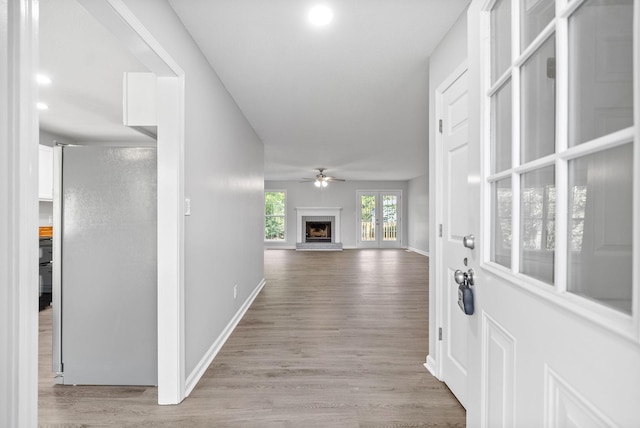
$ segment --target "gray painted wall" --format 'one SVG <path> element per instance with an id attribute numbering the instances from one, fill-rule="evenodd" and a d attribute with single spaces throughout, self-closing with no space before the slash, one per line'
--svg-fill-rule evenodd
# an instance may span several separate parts
<path id="1" fill-rule="evenodd" d="M 429 135 L 430 142 L 429 147 L 429 212 L 433 214 L 429 220 L 429 237 L 432 248 L 431 253 L 432 258 L 437 237 L 435 215 L 436 211 L 435 188 L 436 181 L 435 172 L 435 135 L 437 118 L 435 116 L 435 91 L 438 87 L 467 57 L 467 11 L 465 10 L 434 51 L 430 58 L 429 122 L 430 126 Z M 437 326 L 435 304 L 436 300 L 435 287 L 431 287 L 429 302 L 429 325 Z M 435 262 L 430 264 L 429 277 L 430 284 L 435 285 L 435 274 L 437 265 Z M 436 334 L 429 334 L 429 349 L 435 349 Z M 432 332 L 437 327 L 430 327 Z"/>
<path id="2" fill-rule="evenodd" d="M 423 253 L 429 253 L 429 176 L 427 174 L 413 179 L 408 182 L 408 195 L 407 199 L 408 207 L 408 247 Z"/>
<path id="3" fill-rule="evenodd" d="M 265 243 L 266 248 L 294 248 L 296 243 L 296 207 L 342 207 L 341 228 L 341 238 L 344 248 L 356 248 L 356 231 L 357 211 L 356 206 L 357 198 L 355 193 L 359 190 L 402 190 L 402 246 L 406 248 L 408 240 L 408 224 L 407 220 L 409 211 L 407 203 L 408 197 L 408 182 L 404 181 L 390 182 L 365 181 L 341 182 L 331 183 L 328 187 L 321 190 L 317 188 L 311 183 L 303 183 L 288 181 L 265 181 L 265 190 L 285 190 L 287 194 L 287 222 L 286 243 Z"/>
<path id="4" fill-rule="evenodd" d="M 186 141 L 185 146 L 185 195 L 191 198 L 192 215 L 185 218 L 185 312 L 186 376 L 190 374 L 205 355 L 243 303 L 263 278 L 263 218 L 264 188 L 263 145 L 168 3 L 163 0 L 154 0 L 152 9 L 147 0 L 124 0 L 127 5 L 185 72 Z M 233 287 L 238 284 L 238 298 L 233 300 Z"/>

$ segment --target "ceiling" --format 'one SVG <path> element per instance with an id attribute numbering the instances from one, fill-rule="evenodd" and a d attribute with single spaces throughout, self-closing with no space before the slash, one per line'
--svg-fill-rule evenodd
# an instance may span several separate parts
<path id="1" fill-rule="evenodd" d="M 314 168 L 325 167 L 327 174 L 350 180 L 408 180 L 427 173 L 428 157 L 428 56 L 467 5 L 469 0 L 357 0 L 324 2 L 333 9 L 334 19 L 327 27 L 312 27 L 306 19 L 307 12 L 316 2 L 305 0 L 168 0 L 265 145 L 265 180 L 297 180 L 315 175 Z M 43 127 L 87 140 L 148 139 L 136 131 L 117 125 L 121 123 L 122 71 L 145 71 L 144 67 L 120 47 L 111 36 L 72 0 L 41 1 L 41 63 L 53 74 L 62 73 L 50 88 L 52 99 L 63 103 L 66 113 L 58 113 L 52 100 L 50 109 L 41 115 Z M 62 75 L 69 81 L 62 87 Z"/>
<path id="2" fill-rule="evenodd" d="M 39 87 L 39 99 L 50 107 L 40 113 L 40 128 L 79 143 L 88 142 L 110 142 L 149 143 L 154 139 L 123 125 L 122 100 L 122 91 L 123 72 L 149 71 L 136 58 L 122 47 L 117 39 L 74 0 L 50 0 L 39 2 L 40 22 L 40 45 L 39 70 L 51 78 L 52 84 Z"/>

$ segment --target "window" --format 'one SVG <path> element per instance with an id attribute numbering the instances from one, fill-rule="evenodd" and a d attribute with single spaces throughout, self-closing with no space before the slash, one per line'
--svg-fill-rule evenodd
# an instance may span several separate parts
<path id="1" fill-rule="evenodd" d="M 265 240 L 270 241 L 286 241 L 286 193 L 283 191 L 265 191 Z"/>
<path id="2" fill-rule="evenodd" d="M 485 59 L 485 107 L 489 113 L 486 123 L 488 146 L 486 183 L 491 199 L 489 234 L 491 240 L 487 261 L 505 274 L 524 275 L 533 286 L 556 293 L 570 293 L 632 316 L 633 268 L 632 232 L 634 227 L 633 202 L 637 190 L 633 188 L 634 156 L 638 149 L 634 119 L 634 76 L 633 0 L 575 0 L 570 2 L 549 0 L 495 0 L 487 11 L 490 55 Z"/>

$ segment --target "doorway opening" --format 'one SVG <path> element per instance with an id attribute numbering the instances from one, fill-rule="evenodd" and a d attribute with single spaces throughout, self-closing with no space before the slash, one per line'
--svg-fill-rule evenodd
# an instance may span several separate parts
<path id="1" fill-rule="evenodd" d="M 402 245 L 401 210 L 401 191 L 390 190 L 388 191 L 358 191 L 356 207 L 360 210 L 357 219 L 357 246 L 360 248 L 398 248 Z"/>

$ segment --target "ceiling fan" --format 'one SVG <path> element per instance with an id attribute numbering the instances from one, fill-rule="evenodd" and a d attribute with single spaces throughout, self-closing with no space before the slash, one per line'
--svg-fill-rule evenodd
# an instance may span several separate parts
<path id="1" fill-rule="evenodd" d="M 345 179 L 336 178 L 331 176 L 324 175 L 325 168 L 317 168 L 319 172 L 314 178 L 303 178 L 301 182 L 314 182 L 315 186 L 320 188 L 327 187 L 328 183 L 332 181 L 340 181 L 344 182 Z"/>

